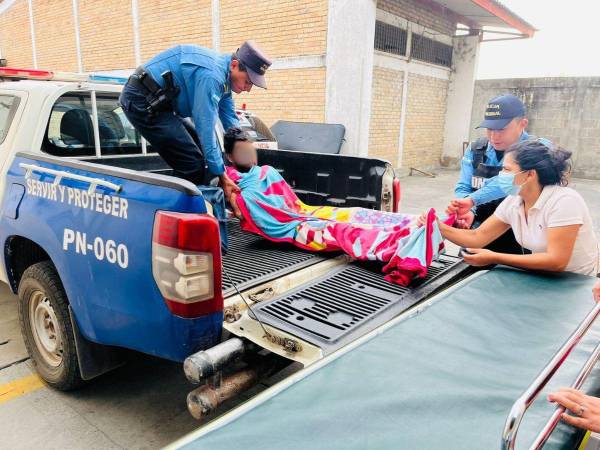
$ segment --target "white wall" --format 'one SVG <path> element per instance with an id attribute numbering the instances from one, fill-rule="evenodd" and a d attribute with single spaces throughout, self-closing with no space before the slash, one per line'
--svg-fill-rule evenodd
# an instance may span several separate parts
<path id="1" fill-rule="evenodd" d="M 454 38 L 453 63 L 453 71 L 451 75 L 448 95 L 442 158 L 443 165 L 455 165 L 462 156 L 463 142 L 468 141 L 470 134 L 470 121 L 473 102 L 475 76 L 477 71 L 479 55 L 480 38 L 478 34 L 473 36 L 460 36 Z"/>
<path id="2" fill-rule="evenodd" d="M 376 0 L 329 0 L 328 28 L 326 66 L 326 97 L 325 114 L 327 123 L 342 123 L 346 128 L 346 141 L 342 149 L 342 153 L 367 156 L 368 150 L 369 128 L 373 66 L 373 48 L 376 13 Z"/>

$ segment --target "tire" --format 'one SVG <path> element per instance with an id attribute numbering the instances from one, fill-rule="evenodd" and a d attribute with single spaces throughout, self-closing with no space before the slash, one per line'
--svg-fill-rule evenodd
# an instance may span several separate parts
<path id="1" fill-rule="evenodd" d="M 22 334 L 28 351 L 33 363 L 39 374 L 49 385 L 57 389 L 65 391 L 80 387 L 83 383 L 80 373 L 73 331 L 68 306 L 68 300 L 61 281 L 53 264 L 47 260 L 30 266 L 24 273 L 19 284 L 18 295 L 20 300 L 19 305 L 19 316 Z"/>

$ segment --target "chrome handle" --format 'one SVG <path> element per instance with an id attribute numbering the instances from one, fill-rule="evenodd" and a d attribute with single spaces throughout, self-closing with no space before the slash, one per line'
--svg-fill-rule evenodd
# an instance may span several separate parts
<path id="1" fill-rule="evenodd" d="M 562 406 L 558 406 L 542 430 L 538 435 L 530 448 L 537 450 L 542 448 L 559 422 L 562 414 L 566 409 Z M 575 380 L 571 387 L 574 389 L 580 389 L 583 384 L 591 372 L 600 357 L 600 344 L 598 344 L 594 351 L 588 359 Z"/>
<path id="2" fill-rule="evenodd" d="M 25 178 L 30 178 L 32 173 L 35 172 L 49 174 L 55 176 L 53 184 L 58 186 L 63 178 L 89 183 L 88 194 L 93 195 L 97 186 L 101 186 L 112 190 L 117 193 L 121 191 L 121 186 L 117 184 L 101 179 L 79 175 L 70 173 L 65 171 L 61 171 L 48 168 L 31 164 L 21 163 L 18 165 L 26 171 Z"/>
<path id="3" fill-rule="evenodd" d="M 502 450 L 514 450 L 517 433 L 523 417 L 527 410 L 564 362 L 573 349 L 578 344 L 594 322 L 600 313 L 600 303 L 597 303 L 591 311 L 586 316 L 573 333 L 539 374 L 534 381 L 513 405 L 505 423 L 502 438 Z M 584 367 L 585 370 L 589 365 L 593 366 L 592 358 L 600 356 L 600 352 L 596 349 Z M 580 382 L 579 387 L 581 385 L 591 370 L 590 366 L 585 376 Z M 577 382 L 585 371 L 583 369 L 576 381 Z M 540 434 L 541 436 L 548 427 L 548 424 Z M 556 410 L 553 416 L 557 414 Z M 542 441 L 540 445 L 544 445 Z M 537 443 L 540 436 L 538 436 Z M 555 423 L 552 430 L 556 425 Z"/>

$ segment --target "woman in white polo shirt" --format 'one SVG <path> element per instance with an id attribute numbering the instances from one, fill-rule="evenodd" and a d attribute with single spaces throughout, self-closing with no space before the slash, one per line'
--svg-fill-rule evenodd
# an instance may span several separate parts
<path id="1" fill-rule="evenodd" d="M 474 266 L 484 266 L 492 264 L 502 264 L 531 270 L 566 271 L 595 276 L 598 272 L 599 251 L 589 211 L 582 197 L 573 189 L 566 187 L 571 151 L 554 146 L 545 140 L 530 139 L 513 145 L 506 152 L 502 171 L 499 175 L 500 184 L 508 195 L 492 215 L 476 229 L 468 230 L 454 228 L 440 223 L 440 230 L 443 237 L 468 250 L 463 255 L 465 262 Z M 516 239 L 523 248 L 522 254 L 509 254 L 493 252 L 482 248 L 508 230 L 513 229 Z"/>

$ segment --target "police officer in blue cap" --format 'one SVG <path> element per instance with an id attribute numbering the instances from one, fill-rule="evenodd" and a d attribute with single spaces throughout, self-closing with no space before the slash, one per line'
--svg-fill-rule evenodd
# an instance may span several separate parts
<path id="1" fill-rule="evenodd" d="M 225 129 L 239 125 L 231 93 L 249 92 L 254 85 L 266 89 L 265 73 L 272 61 L 251 41 L 246 41 L 231 55 L 219 54 L 209 49 L 193 45 L 180 45 L 164 51 L 136 69 L 123 89 L 120 100 L 124 113 L 132 124 L 174 170 L 174 174 L 199 185 L 207 183 L 206 165 L 210 174 L 219 178 L 227 199 L 240 189 L 225 175 L 223 158 L 217 144 L 215 126 L 219 117 Z"/>
<path id="2" fill-rule="evenodd" d="M 506 188 L 497 182 L 497 176 L 502 168 L 504 153 L 510 146 L 529 137 L 525 129 L 528 123 L 526 116 L 526 108 L 519 98 L 511 94 L 506 94 L 494 98 L 489 101 L 486 108 L 484 119 L 477 128 L 486 128 L 486 136 L 471 143 L 465 153 L 461 163 L 460 178 L 455 188 L 455 194 L 458 199 L 453 200 L 448 208 L 447 213 L 457 213 L 457 225 L 461 228 L 475 228 L 494 212 L 499 203 L 507 196 Z M 488 249 L 505 253 L 521 253 L 522 249 L 515 239 L 511 229 L 488 246 Z"/>

